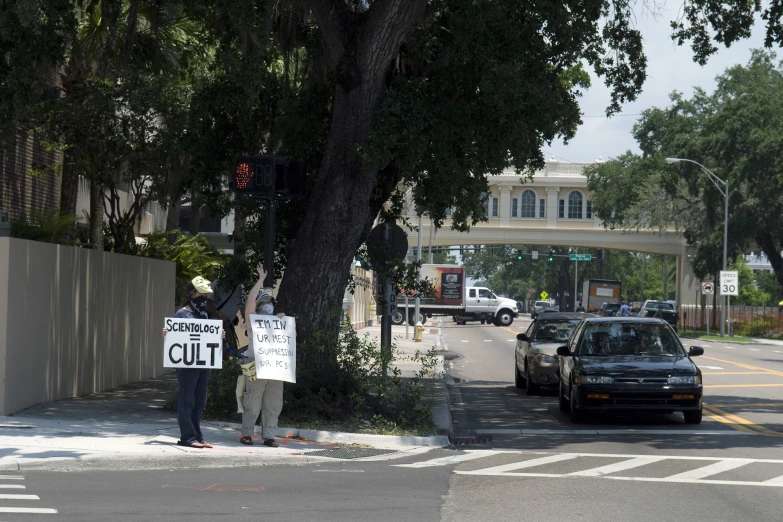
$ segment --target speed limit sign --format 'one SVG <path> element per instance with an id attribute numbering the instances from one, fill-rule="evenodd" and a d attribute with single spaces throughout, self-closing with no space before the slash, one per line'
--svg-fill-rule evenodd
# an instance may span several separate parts
<path id="1" fill-rule="evenodd" d="M 719 287 L 721 296 L 738 296 L 738 271 L 720 271 L 720 283 Z"/>

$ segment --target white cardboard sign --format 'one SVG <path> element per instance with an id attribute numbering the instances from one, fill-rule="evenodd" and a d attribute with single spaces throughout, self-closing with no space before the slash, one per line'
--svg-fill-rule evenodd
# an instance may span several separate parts
<path id="1" fill-rule="evenodd" d="M 217 369 L 222 368 L 222 321 L 216 320 L 169 318 L 165 318 L 164 327 L 169 331 L 164 338 L 164 367 L 174 368 Z"/>
<path id="2" fill-rule="evenodd" d="M 251 334 L 251 345 L 255 358 L 257 378 L 285 381 L 296 383 L 296 327 L 294 318 L 286 316 L 281 319 L 276 316 L 252 314 L 250 318 Z"/>

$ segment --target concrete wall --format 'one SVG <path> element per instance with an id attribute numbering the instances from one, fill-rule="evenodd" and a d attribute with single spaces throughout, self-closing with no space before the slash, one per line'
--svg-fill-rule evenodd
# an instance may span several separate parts
<path id="1" fill-rule="evenodd" d="M 92 393 L 163 374 L 161 329 L 164 317 L 174 313 L 175 264 L 169 262 L 10 238 L 0 238 L 0 414 L 8 415 L 38 403 Z"/>

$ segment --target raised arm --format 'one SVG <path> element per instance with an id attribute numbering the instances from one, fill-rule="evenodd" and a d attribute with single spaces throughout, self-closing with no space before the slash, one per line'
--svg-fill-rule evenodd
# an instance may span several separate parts
<path id="1" fill-rule="evenodd" d="M 257 266 L 257 271 L 259 275 L 259 279 L 251 289 L 247 297 L 245 308 L 245 321 L 249 326 L 250 315 L 256 313 L 256 300 L 262 287 L 266 277 L 266 273 L 261 262 Z"/>

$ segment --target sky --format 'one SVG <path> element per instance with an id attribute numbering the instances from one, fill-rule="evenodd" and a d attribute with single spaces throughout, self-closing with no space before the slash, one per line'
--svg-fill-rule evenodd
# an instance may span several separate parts
<path id="1" fill-rule="evenodd" d="M 640 152 L 630 132 L 643 110 L 653 107 L 665 107 L 669 105 L 669 94 L 676 90 L 690 97 L 696 85 L 711 93 L 716 85 L 715 78 L 731 66 L 748 63 L 752 49 L 763 48 L 764 26 L 762 21 L 758 20 L 754 28 L 752 36 L 727 49 L 718 45 L 719 51 L 710 58 L 706 66 L 702 67 L 693 61 L 689 42 L 679 48 L 671 39 L 669 22 L 676 17 L 680 2 L 671 0 L 661 10 L 661 16 L 655 19 L 649 15 L 640 15 L 635 26 L 641 31 L 644 41 L 644 50 L 648 60 L 647 78 L 642 91 L 636 101 L 624 105 L 620 114 L 607 119 L 604 115 L 610 100 L 610 90 L 604 86 L 602 79 L 592 75 L 592 86 L 583 94 L 580 103 L 584 123 L 579 128 L 575 136 L 567 145 L 560 140 L 542 148 L 547 160 L 554 154 L 560 162 L 593 162 L 600 156 L 605 160 L 618 156 L 628 150 Z"/>

